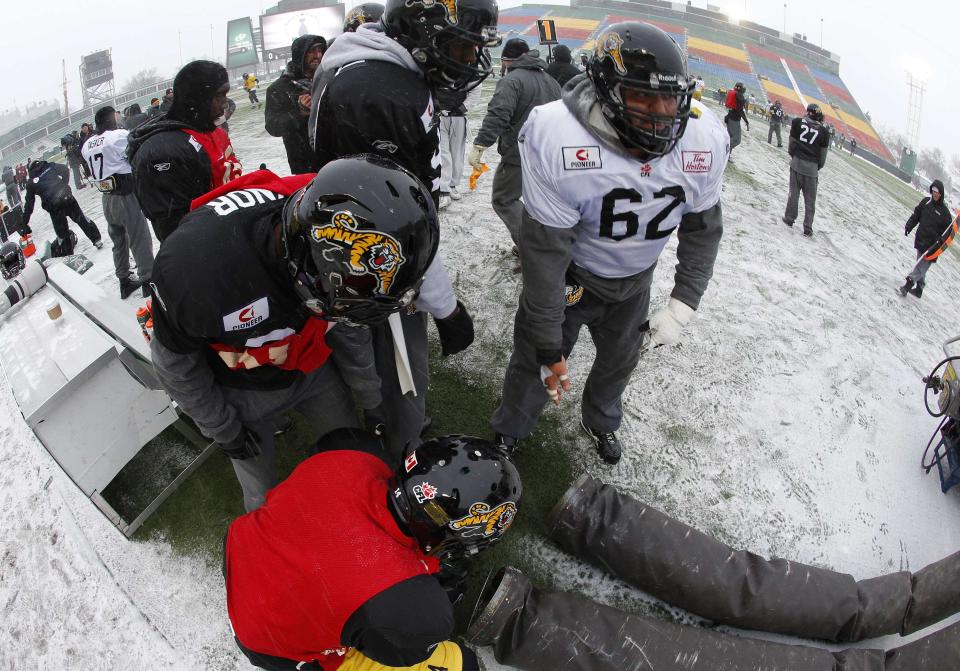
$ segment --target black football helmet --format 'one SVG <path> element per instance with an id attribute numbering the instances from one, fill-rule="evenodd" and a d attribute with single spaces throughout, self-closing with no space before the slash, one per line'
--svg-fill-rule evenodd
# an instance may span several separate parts
<path id="1" fill-rule="evenodd" d="M 283 238 L 288 269 L 294 279 L 294 287 L 306 306 L 325 319 L 370 325 L 382 322 L 392 313 L 409 306 L 416 297 L 424 274 L 436 254 L 439 238 L 438 217 L 431 194 L 416 177 L 393 162 L 375 155 L 359 155 L 330 162 L 321 169 L 309 184 L 292 195 L 284 208 Z"/>
<path id="2" fill-rule="evenodd" d="M 26 265 L 23 253 L 19 245 L 12 241 L 6 241 L 0 248 L 0 274 L 5 279 L 10 280 L 19 275 Z"/>
<path id="3" fill-rule="evenodd" d="M 480 84 L 492 71 L 489 57 L 483 49 L 499 44 L 497 29 L 498 11 L 496 0 L 387 0 L 381 22 L 386 34 L 396 40 L 407 49 L 423 69 L 429 83 L 437 87 L 468 91 Z M 447 49 L 457 41 L 469 43 L 476 57 L 474 63 L 464 63 L 450 56 Z"/>
<path id="4" fill-rule="evenodd" d="M 437 557 L 443 562 L 455 562 L 464 557 L 473 555 L 499 541 L 511 525 L 517 512 L 522 492 L 520 477 L 513 463 L 489 441 L 480 438 L 458 435 L 450 435 L 429 440 L 408 454 L 393 483 L 391 500 L 395 511 L 426 553 Z"/>
<path id="5" fill-rule="evenodd" d="M 588 66 L 588 74 L 596 89 L 596 94 L 605 115 L 626 147 L 645 151 L 651 158 L 669 153 L 684 134 L 690 114 L 692 94 L 695 88 L 695 80 L 687 75 L 686 60 L 681 49 L 671 37 L 658 27 L 637 21 L 628 21 L 611 25 L 600 34 Z M 674 115 L 657 115 L 627 109 L 622 93 L 624 88 L 638 91 L 648 95 L 673 96 L 678 104 Z"/>
<path id="6" fill-rule="evenodd" d="M 379 22 L 384 12 L 384 5 L 378 3 L 371 2 L 358 5 L 346 13 L 343 28 L 343 32 L 355 32 L 358 27 L 365 23 L 370 23 Z"/>
<path id="7" fill-rule="evenodd" d="M 818 122 L 822 122 L 824 118 L 823 112 L 819 105 L 812 103 L 807 105 L 806 112 L 806 116 L 813 120 Z"/>

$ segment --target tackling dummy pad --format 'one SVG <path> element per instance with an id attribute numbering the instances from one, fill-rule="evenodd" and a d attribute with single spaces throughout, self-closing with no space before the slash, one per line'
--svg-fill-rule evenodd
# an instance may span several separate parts
<path id="1" fill-rule="evenodd" d="M 759 670 L 804 671 L 954 671 L 960 662 L 960 622 L 907 645 L 887 651 L 876 649 L 851 649 L 835 652 L 813 647 L 768 642 L 632 615 L 572 593 L 550 593 L 536 589 L 518 570 L 508 567 L 486 584 L 466 636 L 468 642 L 480 646 L 492 645 L 497 661 L 525 671 L 651 671 L 669 669 L 692 671 L 755 671 Z"/>
<path id="2" fill-rule="evenodd" d="M 566 492 L 547 519 L 548 533 L 564 550 L 607 571 L 618 578 L 662 600 L 720 624 L 836 642 L 852 642 L 888 634 L 910 634 L 960 611 L 960 551 L 913 574 L 905 571 L 858 581 L 848 574 L 781 559 L 768 560 L 749 552 L 737 550 L 585 475 Z"/>

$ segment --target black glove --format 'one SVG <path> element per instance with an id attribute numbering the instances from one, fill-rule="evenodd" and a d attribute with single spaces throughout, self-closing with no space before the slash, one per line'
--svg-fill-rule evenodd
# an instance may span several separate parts
<path id="1" fill-rule="evenodd" d="M 440 570 L 436 577 L 441 586 L 446 592 L 451 604 L 456 605 L 463 597 L 466 591 L 466 572 L 460 567 L 443 561 L 440 566 Z"/>
<path id="2" fill-rule="evenodd" d="M 439 334 L 443 357 L 461 352 L 470 346 L 474 340 L 474 331 L 473 322 L 471 317 L 462 303 L 458 301 L 456 310 L 449 316 L 443 319 L 434 319 Z"/>
<path id="3" fill-rule="evenodd" d="M 907 228 L 906 226 L 904 235 L 908 237 L 911 231 L 911 230 L 908 226 Z"/>
<path id="4" fill-rule="evenodd" d="M 244 460 L 248 458 L 257 456 L 261 453 L 260 446 L 260 440 L 258 436 L 246 427 L 242 427 L 237 437 L 228 443 L 219 443 L 218 445 L 224 454 L 231 459 L 240 460 Z"/>

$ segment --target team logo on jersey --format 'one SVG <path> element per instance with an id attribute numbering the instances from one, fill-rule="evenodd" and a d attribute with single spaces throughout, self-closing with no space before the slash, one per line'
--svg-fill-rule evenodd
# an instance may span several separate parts
<path id="1" fill-rule="evenodd" d="M 170 162 L 164 162 L 162 163 L 154 164 L 153 167 L 157 172 L 164 172 L 169 170 L 171 166 Z"/>
<path id="2" fill-rule="evenodd" d="M 596 169 L 602 168 L 602 163 L 599 146 L 585 146 L 583 147 L 563 147 L 562 150 L 565 170 L 573 170 Z"/>
<path id="3" fill-rule="evenodd" d="M 565 284 L 565 303 L 568 308 L 575 305 L 582 299 L 584 292 L 584 288 L 576 283 Z"/>
<path id="4" fill-rule="evenodd" d="M 231 332 L 251 328 L 266 319 L 269 315 L 269 307 L 268 298 L 265 296 L 254 301 L 250 304 L 232 313 L 223 316 L 224 331 Z"/>
<path id="5" fill-rule="evenodd" d="M 471 505 L 467 516 L 449 522 L 449 527 L 456 531 L 463 531 L 462 536 L 467 537 L 483 536 L 487 537 L 504 532 L 508 529 L 516 515 L 517 509 L 515 502 L 507 501 L 491 509 L 487 503 L 477 502 Z"/>
<path id="6" fill-rule="evenodd" d="M 649 177 L 652 173 L 652 165 L 646 163 L 641 166 L 640 173 L 641 177 Z"/>
<path id="7" fill-rule="evenodd" d="M 627 75 L 627 70 L 624 64 L 621 52 L 623 41 L 620 35 L 616 32 L 611 31 L 604 34 L 597 40 L 597 45 L 595 55 L 599 60 L 609 56 L 613 63 L 616 71 L 621 75 Z"/>
<path id="8" fill-rule="evenodd" d="M 683 172 L 690 173 L 706 173 L 710 171 L 712 167 L 712 151 L 682 151 Z"/>
<path id="9" fill-rule="evenodd" d="M 411 490 L 419 503 L 436 498 L 438 492 L 438 488 L 425 481 L 420 484 L 416 485 Z"/>
<path id="10" fill-rule="evenodd" d="M 449 23 L 454 24 L 458 24 L 458 13 L 456 0 L 407 0 L 405 4 L 409 7 L 419 4 L 428 10 L 436 5 L 442 5 L 446 10 Z"/>
<path id="11" fill-rule="evenodd" d="M 398 270 L 406 260 L 403 255 L 400 243 L 390 235 L 368 230 L 358 230 L 359 223 L 350 211 L 342 210 L 334 214 L 329 225 L 321 226 L 314 225 L 311 229 L 311 236 L 315 242 L 329 242 L 332 248 L 348 251 L 349 257 L 349 267 L 354 275 L 373 274 L 378 282 L 377 292 L 384 295 L 389 291 Z"/>

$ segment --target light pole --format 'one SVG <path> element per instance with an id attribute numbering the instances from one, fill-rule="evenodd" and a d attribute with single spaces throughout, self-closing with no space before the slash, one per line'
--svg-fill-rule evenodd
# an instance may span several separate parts
<path id="1" fill-rule="evenodd" d="M 783 3 L 784 13 L 784 24 L 783 33 L 786 34 L 787 30 L 786 26 L 787 16 L 787 3 Z"/>
<path id="2" fill-rule="evenodd" d="M 823 46 L 823 19 L 821 16 L 820 21 L 820 47 L 822 50 Z"/>

